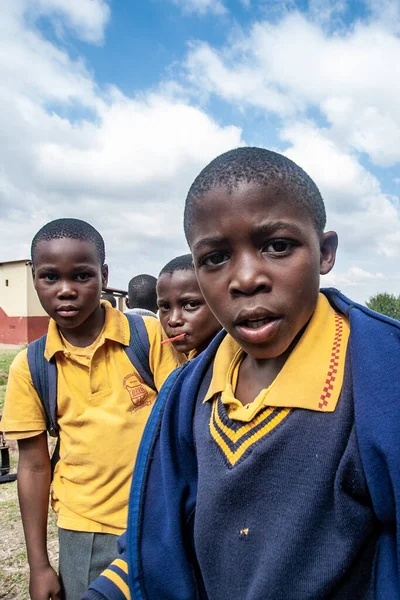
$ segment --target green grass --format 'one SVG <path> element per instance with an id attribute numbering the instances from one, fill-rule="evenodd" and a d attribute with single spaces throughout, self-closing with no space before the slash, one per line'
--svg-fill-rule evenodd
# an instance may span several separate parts
<path id="1" fill-rule="evenodd" d="M 0 598 L 6 600 L 29 600 L 29 574 L 22 525 L 20 517 L 17 496 L 17 483 L 7 483 L 0 486 L 0 529 L 1 533 L 0 556 Z M 48 538 L 48 548 L 50 559 L 53 565 L 57 566 L 58 545 L 57 536 L 57 530 L 54 513 L 49 509 Z"/>
<path id="2" fill-rule="evenodd" d="M 9 368 L 13 359 L 20 350 L 0 350 L 0 412 L 1 413 L 4 405 L 4 401 L 6 385 L 8 377 Z"/>
<path id="3" fill-rule="evenodd" d="M 0 600 L 29 600 L 29 574 L 22 525 L 20 517 L 17 493 L 17 483 L 0 484 Z M 13 359 L 19 350 L 0 350 L 0 413 L 2 412 L 9 367 Z M 48 541 L 49 556 L 53 566 L 57 567 L 58 553 L 58 546 L 56 520 L 51 508 L 49 508 Z M 9 442 L 11 468 L 15 472 L 18 459 L 18 451 L 16 442 Z"/>

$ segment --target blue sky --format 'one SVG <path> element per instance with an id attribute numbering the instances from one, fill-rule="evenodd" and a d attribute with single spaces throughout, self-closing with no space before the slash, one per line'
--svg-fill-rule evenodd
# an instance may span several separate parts
<path id="1" fill-rule="evenodd" d="M 216 155 L 240 144 L 259 145 L 285 153 L 309 172 L 320 188 L 327 204 L 328 225 L 339 232 L 340 250 L 335 271 L 321 283 L 335 285 L 361 302 L 378 291 L 400 292 L 400 212 L 400 80 L 396 75 L 400 61 L 400 3 L 396 0 L 147 0 L 136 2 L 90 0 L 3 0 L 0 27 L 0 134 L 4 140 L 0 150 L 0 190 L 2 238 L 0 242 L 0 262 L 28 256 L 31 236 L 49 219 L 71 215 L 91 221 L 106 238 L 111 285 L 125 288 L 130 277 L 141 272 L 157 273 L 166 261 L 187 250 L 182 231 L 182 208 L 187 189 L 198 172 Z"/>

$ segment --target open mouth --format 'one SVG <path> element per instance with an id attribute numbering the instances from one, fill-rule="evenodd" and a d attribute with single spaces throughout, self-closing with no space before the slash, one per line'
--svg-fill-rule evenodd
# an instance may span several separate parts
<path id="1" fill-rule="evenodd" d="M 245 318 L 237 321 L 235 327 L 240 337 L 245 341 L 249 343 L 264 343 L 269 341 L 276 335 L 282 322 L 282 317 L 278 316 L 257 316 Z"/>
<path id="2" fill-rule="evenodd" d="M 261 318 L 263 319 L 246 320 L 239 324 L 240 326 L 244 326 L 249 328 L 252 329 L 256 329 L 265 325 L 275 320 L 276 319 L 268 318 Z"/>

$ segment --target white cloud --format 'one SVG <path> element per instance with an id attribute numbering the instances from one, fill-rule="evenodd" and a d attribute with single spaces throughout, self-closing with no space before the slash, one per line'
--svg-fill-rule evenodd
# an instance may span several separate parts
<path id="1" fill-rule="evenodd" d="M 58 24 L 70 28 L 77 37 L 88 42 L 95 43 L 99 43 L 103 41 L 104 29 L 110 17 L 110 8 L 105 0 L 35 0 L 33 3 L 29 0 L 24 0 L 23 5 L 35 15 L 44 14 L 53 18 L 62 18 L 62 23 L 59 19 Z M 22 0 L 10 0 L 14 2 L 19 2 Z"/>
<path id="2" fill-rule="evenodd" d="M 182 9 L 184 13 L 196 13 L 200 15 L 203 15 L 207 13 L 210 13 L 218 15 L 226 14 L 228 12 L 224 4 L 221 0 L 168 0 Z"/>
<path id="3" fill-rule="evenodd" d="M 391 31 L 374 22 L 359 23 L 349 30 L 328 32 L 317 23 L 298 13 L 291 13 L 277 23 L 262 22 L 254 24 L 248 35 L 217 50 L 204 43 L 198 43 L 193 46 L 187 60 L 188 77 L 200 90 L 215 94 L 245 109 L 252 106 L 274 112 L 284 119 L 312 108 L 319 110 L 329 123 L 338 140 L 368 154 L 374 163 L 386 166 L 400 161 L 400 147 L 398 143 L 400 128 L 400 78 L 395 76 L 400 62 L 400 39 Z"/>
<path id="4" fill-rule="evenodd" d="M 361 267 L 353 266 L 343 270 L 336 268 L 328 274 L 321 277 L 321 287 L 335 287 L 347 295 L 353 300 L 364 304 L 368 299 L 377 294 L 385 292 L 399 295 L 400 275 L 400 271 L 394 269 L 388 274 L 378 271 L 368 271 Z"/>
<path id="5" fill-rule="evenodd" d="M 371 273 L 359 267 L 350 267 L 346 273 L 336 273 L 333 271 L 324 277 L 323 281 L 324 285 L 332 285 L 341 288 L 343 285 L 353 287 L 363 285 L 371 282 L 372 281 L 384 281 L 387 279 L 385 275 L 379 272 L 375 273 Z"/>
<path id="6" fill-rule="evenodd" d="M 396 0 L 365 0 L 365 2 L 370 11 L 374 21 L 378 23 L 382 26 L 398 33 L 400 30 L 400 3 Z"/>
<path id="7" fill-rule="evenodd" d="M 391 196 L 383 193 L 379 181 L 360 164 L 355 156 L 341 149 L 330 139 L 329 131 L 319 129 L 310 122 L 300 122 L 282 129 L 281 138 L 289 144 L 285 154 L 304 168 L 318 185 L 326 204 L 328 219 L 327 227 L 339 233 L 339 252 L 348 258 L 367 252 L 369 256 L 395 256 L 400 254 L 400 214 L 398 208 L 393 202 Z"/>

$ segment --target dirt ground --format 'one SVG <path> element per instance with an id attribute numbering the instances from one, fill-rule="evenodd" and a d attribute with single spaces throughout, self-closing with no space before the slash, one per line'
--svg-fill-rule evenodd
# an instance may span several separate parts
<path id="1" fill-rule="evenodd" d="M 22 525 L 19 512 L 17 493 L 17 482 L 0 484 L 0 600 L 29 600 L 28 586 L 29 582 L 29 576 Z M 18 349 L 1 347 L 0 352 L 0 415 L 2 411 L 9 366 Z M 54 516 L 50 507 L 49 512 L 48 543 L 49 555 L 53 566 L 57 567 L 58 555 L 57 529 Z M 15 474 L 18 460 L 18 450 L 15 442 L 9 442 L 12 470 Z"/>

